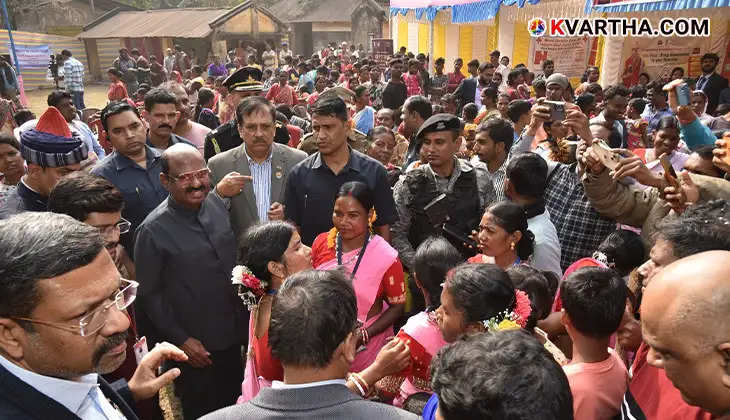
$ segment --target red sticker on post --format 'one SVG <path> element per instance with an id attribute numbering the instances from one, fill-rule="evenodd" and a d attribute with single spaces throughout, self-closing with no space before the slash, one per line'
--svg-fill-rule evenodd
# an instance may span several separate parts
<path id="1" fill-rule="evenodd" d="M 141 363 L 142 358 L 148 353 L 148 348 L 146 338 L 147 337 L 143 336 L 134 344 L 133 348 L 137 365 Z"/>

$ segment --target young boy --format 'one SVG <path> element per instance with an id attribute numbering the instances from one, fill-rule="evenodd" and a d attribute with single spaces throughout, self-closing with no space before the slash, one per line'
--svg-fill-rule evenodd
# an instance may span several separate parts
<path id="1" fill-rule="evenodd" d="M 573 396 L 574 418 L 579 419 L 610 419 L 619 413 L 622 399 L 627 387 L 628 373 L 624 363 L 612 349 L 608 348 L 610 336 L 618 329 L 623 315 L 627 296 L 627 289 L 623 280 L 612 270 L 595 267 L 585 267 L 574 272 L 563 281 L 560 287 L 560 291 L 563 307 L 562 321 L 573 342 L 573 357 L 570 363 L 563 368 L 567 376 Z"/>

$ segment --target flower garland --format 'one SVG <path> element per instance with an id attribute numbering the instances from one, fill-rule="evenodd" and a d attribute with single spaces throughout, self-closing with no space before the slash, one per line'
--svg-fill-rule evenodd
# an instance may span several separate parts
<path id="1" fill-rule="evenodd" d="M 520 290 L 515 290 L 516 300 L 516 304 L 513 311 L 507 310 L 501 312 L 489 319 L 482 322 L 487 331 L 492 332 L 521 329 L 525 327 L 532 310 L 530 304 L 530 300 L 526 293 Z"/>
<path id="2" fill-rule="evenodd" d="M 256 277 L 249 268 L 244 265 L 237 265 L 232 271 L 232 284 L 237 285 L 238 287 L 238 294 L 250 312 L 251 311 L 256 308 L 261 297 L 266 294 L 266 289 L 269 283 Z"/>

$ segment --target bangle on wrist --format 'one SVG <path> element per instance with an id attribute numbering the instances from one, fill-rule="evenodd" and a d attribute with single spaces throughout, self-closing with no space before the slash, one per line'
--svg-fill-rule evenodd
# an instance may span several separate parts
<path id="1" fill-rule="evenodd" d="M 366 398 L 369 392 L 369 388 L 366 383 L 359 374 L 355 373 L 351 373 L 348 378 L 355 385 L 359 392 L 362 398 Z"/>

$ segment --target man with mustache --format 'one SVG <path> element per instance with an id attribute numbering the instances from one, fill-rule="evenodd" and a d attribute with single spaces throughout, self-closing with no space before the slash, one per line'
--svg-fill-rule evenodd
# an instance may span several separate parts
<path id="1" fill-rule="evenodd" d="M 223 83 L 229 93 L 226 99 L 226 105 L 235 111 L 243 99 L 252 96 L 259 96 L 263 90 L 262 77 L 262 71 L 255 67 L 242 67 L 228 77 Z M 238 129 L 239 123 L 235 117 L 212 131 L 205 137 L 204 148 L 204 157 L 207 162 L 215 155 L 240 146 L 243 142 Z M 288 131 L 285 125 L 277 123 L 275 133 L 275 142 L 287 145 L 289 139 Z"/>
<path id="2" fill-rule="evenodd" d="M 167 82 L 163 87 L 175 96 L 177 100 L 176 105 L 179 115 L 177 123 L 173 126 L 175 134 L 187 140 L 194 145 L 202 154 L 204 150 L 205 137 L 211 132 L 210 128 L 191 120 L 193 116 L 193 109 L 197 103 L 190 104 L 191 100 L 185 88 L 182 84 L 174 82 Z"/>
<path id="3" fill-rule="evenodd" d="M 181 116 L 177 106 L 178 100 L 170 91 L 160 88 L 156 88 L 151 90 L 145 95 L 143 117 L 149 127 L 147 145 L 160 150 L 164 150 L 173 145 L 181 142 L 193 145 L 190 141 L 173 133 L 173 130 Z"/>
<path id="4" fill-rule="evenodd" d="M 428 237 L 434 235 L 445 237 L 461 252 L 465 259 L 474 255 L 477 250 L 468 247 L 465 243 L 472 230 L 476 230 L 485 208 L 497 199 L 492 182 L 485 165 L 481 163 L 474 164 L 455 157 L 461 143 L 459 118 L 450 114 L 435 114 L 426 120 L 421 126 L 415 138 L 422 143 L 420 154 L 425 157 L 423 164 L 406 173 L 394 187 L 393 193 L 399 218 L 392 226 L 392 245 L 398 250 L 400 259 L 410 270 L 414 269 L 415 248 Z"/>
<path id="5" fill-rule="evenodd" d="M 91 172 L 108 180 L 121 192 L 125 202 L 125 207 L 122 211 L 122 216 L 131 223 L 130 234 L 121 239 L 122 244 L 133 256 L 134 232 L 148 214 L 169 195 L 160 182 L 159 176 L 162 171 L 160 159 L 161 151 L 147 144 L 147 129 L 136 108 L 124 101 L 110 103 L 101 112 L 101 122 L 114 149 L 111 154 L 104 158 Z M 174 98 L 170 108 L 176 113 Z"/>
<path id="6" fill-rule="evenodd" d="M 241 348 L 247 337 L 247 313 L 230 281 L 235 262 L 237 246 L 229 218 L 227 198 L 240 192 L 238 174 L 228 174 L 211 193 L 210 172 L 198 151 L 191 145 L 176 144 L 166 150 L 160 157 L 161 171 L 159 180 L 170 196 L 153 210 L 138 229 L 135 250 L 135 261 L 140 285 L 138 310 L 150 324 L 140 326 L 142 333 L 177 345 L 190 357 L 187 363 L 179 364 L 182 374 L 175 386 L 176 393 L 181 398 L 184 418 L 195 419 L 207 413 L 231 404 L 240 393 L 243 371 Z"/>
<path id="7" fill-rule="evenodd" d="M 242 175 L 237 177 L 239 190 L 234 191 L 236 196 L 231 199 L 230 219 L 236 238 L 240 240 L 247 229 L 254 224 L 271 220 L 282 220 L 284 216 L 284 194 L 289 172 L 295 165 L 308 157 L 305 152 L 274 142 L 276 118 L 276 110 L 266 98 L 256 96 L 244 99 L 239 105 L 236 111 L 236 117 L 238 132 L 243 141 L 243 145 L 217 155 L 208 161 L 213 182 L 217 183 L 229 174 Z"/>
<path id="8" fill-rule="evenodd" d="M 103 239 L 106 249 L 123 278 L 132 280 L 136 278 L 134 263 L 119 242 L 120 236 L 129 233 L 130 223 L 120 216 L 125 204 L 121 192 L 104 178 L 79 171 L 62 178 L 50 194 L 48 202 L 49 211 L 61 214 L 66 214 L 97 229 Z M 121 378 L 130 380 L 137 366 L 133 349 L 135 344 L 141 336 L 134 334 L 127 334 L 127 357 L 123 364 L 113 372 L 104 375 L 105 380 L 112 381 Z M 136 403 L 139 415 L 146 419 L 162 419 L 162 413 L 155 397 Z M 135 311 L 131 305 L 128 309 L 133 332 L 137 332 Z"/>
<path id="9" fill-rule="evenodd" d="M 135 299 L 138 283 L 121 278 L 104 246 L 104 242 L 97 229 L 65 215 L 50 213 L 28 212 L 0 222 L 0 370 L 0 419 L 100 419 L 123 418 L 134 420 L 138 418 L 133 409 L 135 402 L 149 398 L 181 373 L 175 368 L 157 378 L 156 371 L 165 359 L 188 360 L 184 353 L 170 344 L 158 346 L 143 358 L 127 386 L 124 381 L 111 384 L 100 376 L 116 370 L 126 359 L 125 341 L 130 324 L 126 310 Z"/>

